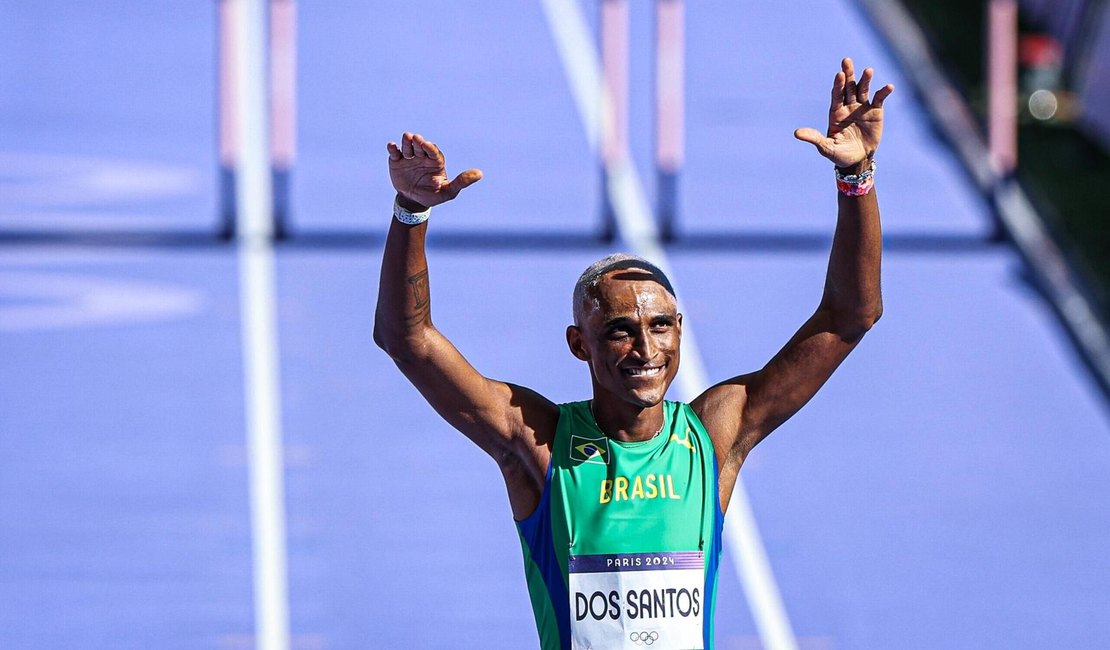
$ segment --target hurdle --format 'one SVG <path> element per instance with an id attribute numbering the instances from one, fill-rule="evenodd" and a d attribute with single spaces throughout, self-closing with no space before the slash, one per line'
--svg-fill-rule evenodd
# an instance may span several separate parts
<path id="1" fill-rule="evenodd" d="M 296 93 L 297 29 L 295 0 L 268 0 L 268 38 L 266 44 L 268 77 L 265 83 L 269 106 L 269 137 L 272 219 L 272 235 L 276 240 L 288 237 L 291 214 L 291 175 L 296 159 Z M 233 0 L 217 0 L 218 42 L 218 69 L 217 74 L 218 96 L 217 118 L 219 205 L 220 237 L 229 240 L 235 238 L 239 232 L 236 204 L 236 165 L 241 154 L 237 144 L 240 127 L 237 116 L 241 90 L 235 79 L 237 18 L 233 8 Z"/>
<path id="2" fill-rule="evenodd" d="M 673 241 L 678 210 L 678 182 L 684 159 L 684 0 L 655 0 L 653 45 L 654 59 L 653 81 L 654 89 L 654 161 L 656 184 L 655 218 L 663 241 Z M 610 242 L 615 235 L 614 207 L 609 203 L 609 187 L 615 168 L 632 164 L 630 149 L 630 73 L 630 8 L 628 0 L 600 0 L 600 44 L 603 88 L 601 93 L 600 128 L 600 156 L 602 199 L 602 238 Z"/>
<path id="3" fill-rule="evenodd" d="M 1018 129 L 1017 108 L 1018 86 L 1018 0 L 990 0 L 987 9 L 986 61 L 988 94 L 988 149 L 991 163 L 1000 176 L 1008 176 L 1016 170 L 1018 156 Z"/>
<path id="4" fill-rule="evenodd" d="M 629 25 L 630 13 L 628 0 L 601 0 L 600 37 L 603 87 L 601 92 L 600 147 L 602 210 L 602 240 L 611 242 L 616 236 L 615 212 L 609 197 L 609 189 L 613 170 L 622 165 L 630 164 L 628 111 L 629 113 Z"/>
<path id="5" fill-rule="evenodd" d="M 684 161 L 685 62 L 684 57 L 684 0 L 657 0 L 655 17 L 655 122 L 656 213 L 661 239 L 673 242 L 678 208 L 678 177 Z"/>

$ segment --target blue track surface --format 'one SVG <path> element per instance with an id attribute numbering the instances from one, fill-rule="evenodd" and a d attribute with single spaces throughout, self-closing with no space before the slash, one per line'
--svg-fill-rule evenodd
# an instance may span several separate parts
<path id="1" fill-rule="evenodd" d="M 1110 429 L 1107 406 L 1008 248 L 974 244 L 991 229 L 988 213 L 950 153 L 937 142 L 907 83 L 890 100 L 879 174 L 884 223 L 892 243 L 884 262 L 885 317 L 822 392 L 753 454 L 742 472 L 799 645 L 804 648 L 1102 648 L 1110 636 Z M 5 246 L 0 257 L 0 648 L 253 648 L 250 538 L 236 260 L 232 248 L 120 249 Z M 492 461 L 441 422 L 370 340 L 380 249 L 278 248 L 279 301 L 293 648 L 516 648 L 535 644 L 520 550 L 500 479 Z M 581 234 L 597 228 L 598 176 L 539 3 L 335 2 L 301 5 L 300 158 L 294 178 L 294 229 L 355 229 L 384 234 L 391 199 L 383 143 L 410 128 L 442 142 L 452 167 L 480 166 L 487 178 L 437 213 L 433 231 L 493 235 L 503 232 Z M 901 84 L 894 64 L 848 0 L 737 4 L 710 0 L 688 6 L 688 165 L 682 181 L 680 230 L 691 238 L 670 251 L 678 288 L 712 381 L 760 367 L 810 314 L 820 295 L 836 201 L 827 165 L 790 134 L 796 126 L 822 126 L 831 76 L 845 53 Z M 212 229 L 215 219 L 215 8 L 208 3 L 0 2 L 0 59 L 9 61 L 0 98 L 0 229 Z M 558 402 L 585 396 L 589 377 L 562 342 L 573 281 L 606 247 L 450 247 L 433 232 L 431 259 L 436 322 L 483 373 L 531 386 Z M 717 625 L 721 650 L 759 648 L 759 637 L 730 560 L 722 566 Z M 650 180 L 648 17 L 638 6 L 633 25 L 636 157 Z"/>

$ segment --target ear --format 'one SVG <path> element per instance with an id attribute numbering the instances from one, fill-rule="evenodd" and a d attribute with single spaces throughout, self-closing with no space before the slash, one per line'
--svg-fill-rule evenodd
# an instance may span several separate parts
<path id="1" fill-rule="evenodd" d="M 566 331 L 566 339 L 571 352 L 577 359 L 584 361 L 588 361 L 590 357 L 589 352 L 585 344 L 584 336 L 578 326 L 570 325 Z"/>

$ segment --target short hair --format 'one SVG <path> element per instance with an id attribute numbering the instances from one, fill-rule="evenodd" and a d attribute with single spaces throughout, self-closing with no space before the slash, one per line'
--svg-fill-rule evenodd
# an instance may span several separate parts
<path id="1" fill-rule="evenodd" d="M 591 291 L 596 288 L 602 277 L 611 272 L 624 269 L 637 269 L 650 275 L 652 280 L 661 285 L 672 297 L 676 297 L 674 289 L 665 273 L 656 265 L 641 257 L 625 253 L 615 253 L 596 261 L 584 270 L 574 286 L 572 308 L 575 325 L 581 326 L 582 309 Z"/>

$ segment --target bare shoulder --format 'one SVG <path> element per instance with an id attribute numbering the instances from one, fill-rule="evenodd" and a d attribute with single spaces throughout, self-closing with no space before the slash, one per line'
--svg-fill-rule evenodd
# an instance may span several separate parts
<path id="1" fill-rule="evenodd" d="M 737 441 L 744 427 L 744 412 L 748 401 L 750 384 L 754 382 L 757 372 L 732 378 L 712 386 L 692 401 L 690 405 L 708 432 L 718 455 L 719 461 L 723 464 L 730 454 L 735 451 Z"/>
<path id="2" fill-rule="evenodd" d="M 554 437 L 559 417 L 559 409 L 558 405 L 530 388 L 505 382 L 503 385 L 507 391 L 508 404 L 514 420 L 513 438 L 526 447 L 542 448 L 549 447 Z"/>

